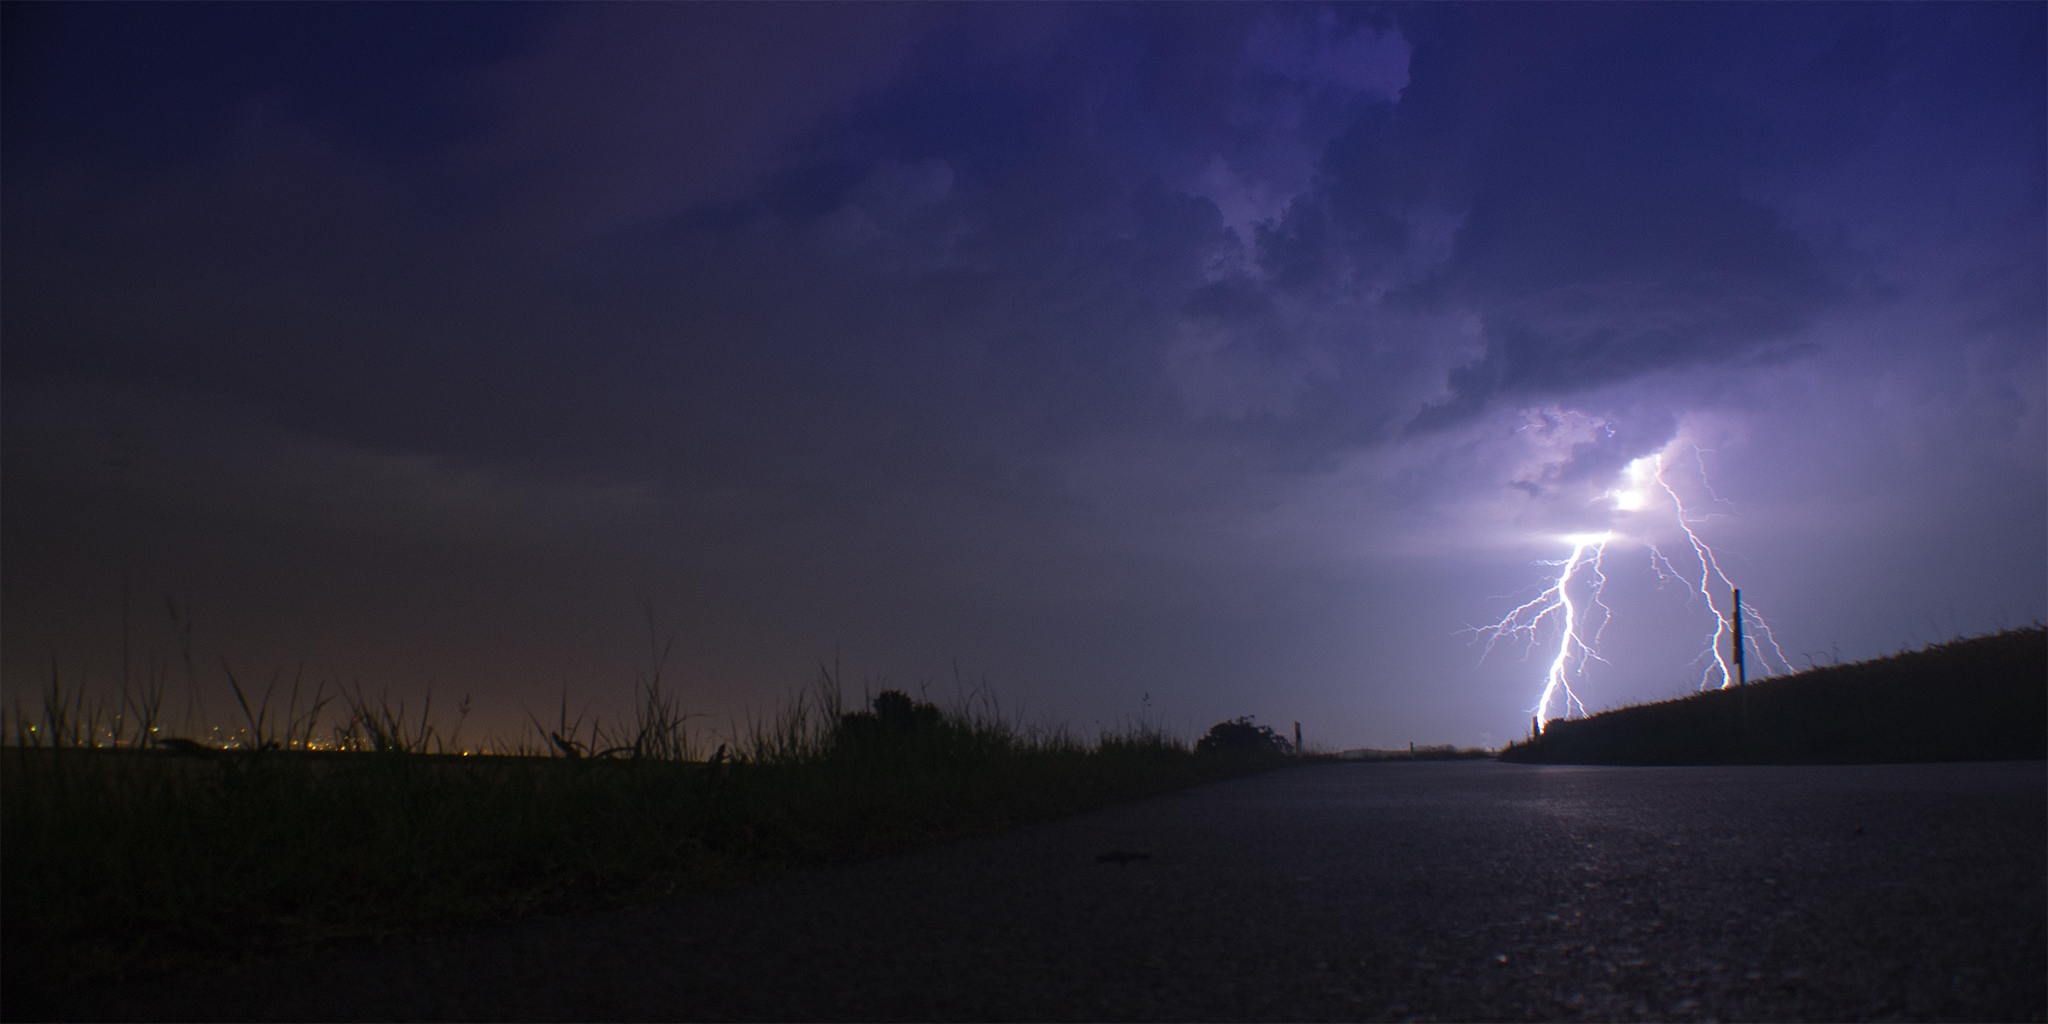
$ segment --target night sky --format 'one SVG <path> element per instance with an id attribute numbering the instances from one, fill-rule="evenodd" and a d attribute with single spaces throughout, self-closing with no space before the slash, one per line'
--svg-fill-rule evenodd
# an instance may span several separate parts
<path id="1" fill-rule="evenodd" d="M 1669 506 L 1621 508 L 1631 461 L 1660 454 L 1668 482 L 1794 666 L 1866 657 L 2048 618 L 2048 236 L 2043 5 L 1684 5 L 5 5 L 0 257 L 5 693 L 31 695 L 50 670 L 118 678 L 126 578 L 135 664 L 180 654 L 164 599 L 189 611 L 201 675 L 294 673 L 448 707 L 473 694 L 469 732 L 516 733 L 531 712 L 623 710 L 650 660 L 644 600 L 676 645 L 668 673 L 707 730 L 777 708 L 836 656 L 852 689 L 898 687 L 946 703 L 981 685 L 1026 719 L 1090 734 L 1145 714 L 1189 736 L 1246 713 L 1329 747 L 1501 743 L 1525 733 L 1555 640 L 1484 651 L 1473 632 L 1538 593 L 1579 534 L 1610 531 L 1602 655 L 1574 685 L 1594 710 L 1696 690 L 1713 617 L 1685 582 L 1655 573 L 1649 549 L 1688 554 Z"/>

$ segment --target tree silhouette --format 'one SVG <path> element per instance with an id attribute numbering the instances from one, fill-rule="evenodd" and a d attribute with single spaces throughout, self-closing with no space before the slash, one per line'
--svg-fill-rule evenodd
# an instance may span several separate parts
<path id="1" fill-rule="evenodd" d="M 1254 716 L 1243 716 L 1237 719 L 1218 723 L 1196 745 L 1196 753 L 1223 756 L 1246 757 L 1277 757 L 1293 753 L 1293 745 L 1285 738 L 1274 733 L 1270 726 L 1254 724 Z"/>

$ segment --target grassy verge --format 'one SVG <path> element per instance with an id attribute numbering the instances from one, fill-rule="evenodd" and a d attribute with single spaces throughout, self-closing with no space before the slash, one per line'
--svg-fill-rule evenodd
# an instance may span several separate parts
<path id="1" fill-rule="evenodd" d="M 1501 760 L 1557 764 L 1626 764 L 1630 765 L 1856 763 L 2039 759 L 2048 757 L 2048 632 L 2038 626 L 1936 645 L 1882 659 L 1816 669 L 1680 699 L 1613 710 L 1582 719 L 1550 722 L 1541 735 L 1503 749 Z"/>
<path id="2" fill-rule="evenodd" d="M 0 751 L 0 937 L 10 1004 L 126 972 L 216 966 L 292 948 L 596 907 L 761 880 L 785 871 L 985 833 L 1283 763 L 1275 759 L 1198 756 L 1178 739 L 1140 728 L 1082 743 L 1062 732 L 1031 730 L 993 714 L 951 713 L 886 692 L 868 712 L 844 713 L 830 676 L 816 693 L 704 757 L 688 743 L 673 705 L 653 687 L 636 727 L 612 736 L 536 726 L 552 756 L 468 756 L 432 753 L 424 720 L 408 734 L 403 717 L 356 705 L 340 751 L 312 749 L 313 724 L 303 717 L 251 733 L 238 749 L 122 742 L 79 724 L 85 704 L 52 688 L 39 715 L 15 713 L 10 744 Z"/>

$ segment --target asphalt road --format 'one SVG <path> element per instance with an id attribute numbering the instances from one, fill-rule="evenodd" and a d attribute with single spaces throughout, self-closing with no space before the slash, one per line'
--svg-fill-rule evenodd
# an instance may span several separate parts
<path id="1" fill-rule="evenodd" d="M 471 1019 L 1084 1020 L 1414 1019 L 2041 1020 L 2048 1009 L 2048 769 L 2042 762 L 1822 767 L 1584 768 L 1458 763 L 1313 764 L 895 858 L 809 874 L 754 888 L 607 913 L 259 965 L 231 975 L 150 980 L 81 994 L 64 1011 L 91 1018 Z M 1112 850 L 1149 856 L 1101 860 Z"/>

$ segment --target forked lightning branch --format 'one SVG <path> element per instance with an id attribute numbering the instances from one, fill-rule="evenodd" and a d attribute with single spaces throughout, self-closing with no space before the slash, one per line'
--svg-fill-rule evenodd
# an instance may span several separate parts
<path id="1" fill-rule="evenodd" d="M 1624 470 L 1620 484 L 1603 495 L 1617 513 L 1641 512 L 1668 499 L 1672 520 L 1685 545 L 1669 554 L 1650 536 L 1634 536 L 1617 529 L 1559 537 L 1570 548 L 1568 557 L 1536 563 L 1551 570 L 1546 588 L 1493 623 L 1469 629 L 1485 642 L 1482 659 L 1504 640 L 1520 643 L 1526 650 L 1551 649 L 1539 697 L 1529 710 L 1539 727 L 1555 718 L 1588 713 L 1573 683 L 1582 682 L 1588 662 L 1601 661 L 1600 640 L 1615 616 L 1601 597 L 1607 582 L 1603 563 L 1610 545 L 1625 539 L 1647 546 L 1651 570 L 1663 581 L 1681 583 L 1701 599 L 1712 621 L 1695 662 L 1702 666 L 1700 688 L 1727 687 L 1739 681 L 1744 664 L 1756 664 L 1765 675 L 1791 671 L 1766 621 L 1752 604 L 1741 604 L 1715 553 L 1696 528 L 1705 518 L 1694 516 L 1665 477 L 1662 453 L 1635 459 Z"/>

